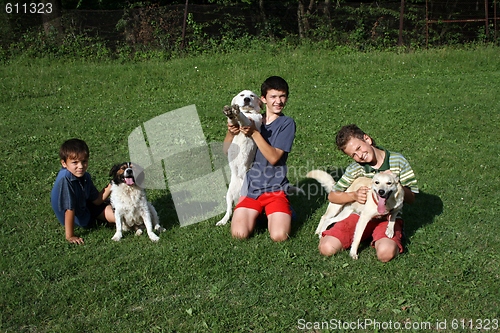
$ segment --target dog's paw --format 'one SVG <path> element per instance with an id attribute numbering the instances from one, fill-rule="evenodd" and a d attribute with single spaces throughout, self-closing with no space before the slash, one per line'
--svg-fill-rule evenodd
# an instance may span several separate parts
<path id="1" fill-rule="evenodd" d="M 359 259 L 358 258 L 358 254 L 354 251 L 350 251 L 350 257 L 355 260 Z"/>
<path id="2" fill-rule="evenodd" d="M 234 104 L 230 107 L 232 108 L 232 112 L 234 115 L 238 115 L 240 112 L 240 110 L 239 105 L 235 104 Z"/>
<path id="3" fill-rule="evenodd" d="M 222 220 L 218 222 L 217 221 L 216 226 L 221 226 L 227 224 L 227 221 Z"/>
<path id="4" fill-rule="evenodd" d="M 392 229 L 387 228 L 385 233 L 387 237 L 392 239 L 394 235 L 394 230 Z"/>
<path id="5" fill-rule="evenodd" d="M 122 237 L 122 234 L 118 232 L 112 237 L 113 242 L 114 241 L 120 241 Z"/>
<path id="6" fill-rule="evenodd" d="M 167 230 L 158 224 L 156 226 L 155 224 L 154 230 L 158 232 L 164 232 Z"/>
<path id="7" fill-rule="evenodd" d="M 138 236 L 142 235 L 143 232 L 142 229 L 137 229 L 135 233 L 136 236 Z"/>
<path id="8" fill-rule="evenodd" d="M 155 242 L 159 241 L 160 238 L 154 233 L 152 232 L 150 233 L 148 233 L 148 235 L 151 241 Z"/>
<path id="9" fill-rule="evenodd" d="M 231 107 L 227 105 L 225 105 L 223 109 L 223 112 L 225 116 L 229 118 L 233 118 L 235 117 L 234 115 Z"/>

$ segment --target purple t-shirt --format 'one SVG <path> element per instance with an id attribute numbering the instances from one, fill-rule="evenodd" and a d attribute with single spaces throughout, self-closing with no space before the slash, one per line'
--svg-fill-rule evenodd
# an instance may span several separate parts
<path id="1" fill-rule="evenodd" d="M 258 148 L 252 166 L 246 175 L 245 182 L 242 188 L 241 195 L 256 199 L 262 194 L 265 193 L 280 191 L 286 191 L 289 184 L 287 177 L 287 168 L 286 163 L 288 154 L 291 150 L 295 135 L 296 125 L 293 119 L 282 114 L 270 124 L 262 124 L 260 132 L 264 139 L 272 146 L 280 149 L 284 151 L 283 155 L 275 165 L 268 162 Z"/>

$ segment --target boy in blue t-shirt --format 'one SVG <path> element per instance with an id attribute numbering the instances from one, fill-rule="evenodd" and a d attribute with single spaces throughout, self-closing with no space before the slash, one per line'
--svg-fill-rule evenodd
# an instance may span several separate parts
<path id="1" fill-rule="evenodd" d="M 93 184 L 90 174 L 86 171 L 88 167 L 89 149 L 86 143 L 79 139 L 71 139 L 64 142 L 60 148 L 59 156 L 62 167 L 58 174 L 51 193 L 51 205 L 58 220 L 65 228 L 65 232 L 66 240 L 71 243 L 80 244 L 84 243 L 83 239 L 74 235 L 74 224 L 83 228 L 88 228 L 92 226 L 96 219 L 112 223 L 116 222 L 111 205 L 105 203 L 104 201 L 109 197 L 111 189 L 111 183 L 99 193 Z"/>
<path id="2" fill-rule="evenodd" d="M 286 163 L 288 154 L 291 150 L 295 135 L 296 127 L 294 120 L 284 115 L 282 111 L 286 104 L 289 93 L 289 88 L 287 82 L 279 76 L 272 76 L 265 80 L 261 87 L 261 100 L 266 106 L 266 112 L 263 118 L 260 133 L 254 125 L 241 127 L 228 124 L 228 131 L 225 141 L 231 141 L 240 131 L 253 139 L 257 146 L 257 150 L 252 167 L 247 173 L 242 189 L 241 198 L 235 208 L 231 224 L 231 232 L 233 237 L 241 239 L 248 238 L 255 228 L 257 219 L 264 210 L 268 219 L 268 229 L 272 240 L 279 242 L 287 239 L 291 229 L 291 221 L 292 213 L 286 193 L 289 182 L 287 178 L 287 168 Z"/>

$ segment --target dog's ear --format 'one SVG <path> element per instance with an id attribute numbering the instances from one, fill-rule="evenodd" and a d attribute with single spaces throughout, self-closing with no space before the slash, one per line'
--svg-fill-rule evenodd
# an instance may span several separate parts
<path id="1" fill-rule="evenodd" d="M 112 177 L 115 175 L 115 174 L 119 169 L 121 165 L 122 164 L 115 164 L 111 169 L 109 173 L 109 176 Z"/>
<path id="2" fill-rule="evenodd" d="M 394 178 L 396 183 L 399 183 L 400 181 L 399 176 L 398 176 L 394 174 Z"/>

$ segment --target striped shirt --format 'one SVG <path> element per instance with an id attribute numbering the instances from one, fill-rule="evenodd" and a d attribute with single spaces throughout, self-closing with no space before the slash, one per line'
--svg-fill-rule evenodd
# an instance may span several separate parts
<path id="1" fill-rule="evenodd" d="M 363 177 L 373 178 L 376 173 L 388 170 L 399 176 L 402 186 L 409 187 L 413 193 L 418 193 L 419 191 L 414 173 L 409 163 L 402 154 L 395 152 L 391 152 L 379 147 L 385 151 L 385 157 L 383 163 L 379 169 L 375 169 L 367 164 L 362 164 L 355 162 L 349 165 L 346 169 L 343 175 L 335 185 L 332 191 L 339 191 L 344 192 L 353 182 L 356 178 Z"/>

